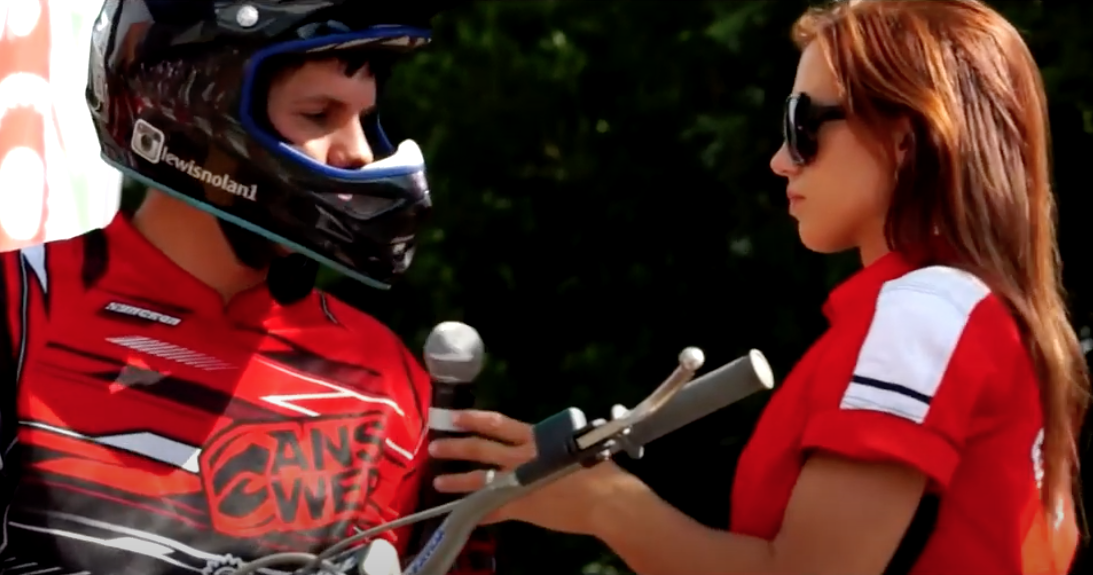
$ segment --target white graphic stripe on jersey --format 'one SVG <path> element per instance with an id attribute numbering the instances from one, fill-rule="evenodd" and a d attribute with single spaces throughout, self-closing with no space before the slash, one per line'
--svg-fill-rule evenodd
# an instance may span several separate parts
<path id="1" fill-rule="evenodd" d="M 47 431 L 122 450 L 168 464 L 192 473 L 199 473 L 198 459 L 201 453 L 201 448 L 185 444 L 148 432 L 142 432 L 100 436 L 89 436 L 70 430 L 34 421 L 20 421 L 21 425 Z"/>
<path id="2" fill-rule="evenodd" d="M 45 515 L 68 522 L 70 529 L 56 529 L 11 522 L 14 527 L 66 537 L 153 557 L 191 571 L 202 573 L 206 565 L 213 563 L 228 563 L 231 557 L 203 551 L 175 540 L 156 534 L 99 520 L 56 511 L 44 511 Z M 267 575 L 288 575 L 288 572 L 266 568 L 258 571 Z M 95 531 L 118 535 L 116 537 L 90 535 Z"/>
<path id="3" fill-rule="evenodd" d="M 397 403 L 389 398 L 363 394 L 298 372 L 292 371 L 275 363 L 269 362 L 269 366 L 280 371 L 291 374 L 300 379 L 333 390 L 329 392 L 298 394 L 263 396 L 261 400 L 298 413 L 312 417 L 321 415 L 321 413 L 298 404 L 305 403 L 309 400 L 322 400 L 355 398 L 363 403 L 378 404 L 388 406 L 401 417 L 405 417 L 405 413 Z M 393 451 L 408 460 L 413 460 L 413 452 L 406 448 L 398 445 L 388 438 L 384 444 Z"/>
<path id="4" fill-rule="evenodd" d="M 2 562 L 4 563 L 0 568 L 0 574 L 5 575 L 42 575 L 47 574 L 68 575 L 70 574 L 59 574 L 56 572 L 61 571 L 61 567 L 49 567 L 43 568 L 36 562 L 32 561 L 28 562 L 12 557 L 8 557 Z"/>
<path id="5" fill-rule="evenodd" d="M 338 392 L 324 393 L 269 396 L 264 396 L 259 399 L 269 403 L 312 417 L 321 415 L 320 413 L 292 403 L 292 402 L 305 401 L 309 399 L 334 399 L 355 397 L 359 395 L 347 391 L 343 393 Z M 413 453 L 395 443 L 389 439 L 385 439 L 386 446 L 405 458 L 411 460 L 413 459 Z M 398 405 L 393 402 L 384 398 L 369 398 L 374 402 L 389 405 Z"/>
<path id="6" fill-rule="evenodd" d="M 389 439 L 385 439 L 385 444 L 388 448 L 397 453 L 407 460 L 412 460 L 414 455 L 413 453 L 406 449 L 396 444 L 388 438 Z"/>
<path id="7" fill-rule="evenodd" d="M 918 270 L 884 284 L 877 301 L 875 315 L 859 354 L 851 382 L 841 401 L 840 408 L 879 411 L 907 419 L 921 424 L 926 419 L 931 403 L 943 378 L 972 311 L 989 293 L 987 286 L 970 274 L 953 268 L 935 266 Z"/>
<path id="8" fill-rule="evenodd" d="M 46 248 L 44 244 L 39 244 L 27 247 L 20 250 L 20 254 L 33 271 L 44 294 L 48 293 L 49 287 L 48 272 L 46 264 Z"/>
<path id="9" fill-rule="evenodd" d="M 226 370 L 235 369 L 235 366 L 214 357 L 170 343 L 165 342 L 143 336 L 126 336 L 120 337 L 105 338 L 108 342 L 137 351 L 172 361 L 180 363 L 208 371 Z"/>
<path id="10" fill-rule="evenodd" d="M 90 572 L 85 571 L 80 573 L 73 574 L 67 573 L 61 573 L 61 567 L 52 567 L 42 568 L 36 563 L 29 563 L 31 564 L 16 565 L 0 571 L 4 575 L 44 575 L 48 574 L 53 575 L 90 575 Z M 19 570 L 22 568 L 30 569 L 25 571 Z"/>
<path id="11" fill-rule="evenodd" d="M 180 569 L 200 573 L 201 569 L 186 565 L 176 560 L 163 556 L 170 551 L 158 546 L 143 544 L 128 537 L 108 540 L 92 537 L 64 530 L 34 526 L 12 521 L 10 526 L 29 531 L 47 534 L 59 538 L 66 538 L 89 543 L 93 543 L 115 549 L 126 551 L 159 559 Z"/>
<path id="12" fill-rule="evenodd" d="M 401 417 L 405 417 L 405 413 L 397 403 L 389 398 L 363 394 L 286 368 L 273 362 L 266 362 L 269 367 L 322 387 L 332 390 L 332 392 L 266 396 L 260 399 L 278 406 L 311 416 L 319 416 L 317 412 L 290 402 L 303 401 L 310 399 L 327 399 L 354 398 L 364 403 L 387 405 Z"/>
<path id="13" fill-rule="evenodd" d="M 8 539 L 9 519 L 9 515 L 14 498 L 9 498 L 8 504 L 4 506 L 2 529 L 3 529 L 2 538 L 2 545 L 0 545 L 0 553 L 6 550 Z"/>

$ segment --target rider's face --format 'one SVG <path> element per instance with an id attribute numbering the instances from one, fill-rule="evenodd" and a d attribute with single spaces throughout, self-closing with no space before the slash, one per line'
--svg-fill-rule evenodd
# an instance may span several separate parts
<path id="1" fill-rule="evenodd" d="M 283 137 L 309 156 L 330 166 L 347 169 L 359 168 L 372 162 L 374 158 L 360 122 L 360 116 L 376 106 L 376 82 L 367 65 L 347 76 L 345 63 L 337 60 L 311 61 L 286 72 L 274 80 L 270 88 L 267 107 L 272 126 Z"/>

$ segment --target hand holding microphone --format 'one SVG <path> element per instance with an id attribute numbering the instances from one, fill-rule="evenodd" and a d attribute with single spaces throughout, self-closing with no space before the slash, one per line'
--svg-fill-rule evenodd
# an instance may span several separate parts
<path id="1" fill-rule="evenodd" d="M 435 327 L 428 337 L 424 347 L 424 363 L 432 382 L 432 399 L 428 417 L 427 446 L 438 440 L 464 438 L 474 435 L 454 425 L 453 416 L 456 412 L 473 408 L 475 401 L 474 382 L 483 368 L 485 356 L 484 344 L 476 330 L 465 324 L 457 322 L 443 322 Z M 440 475 L 461 474 L 490 466 L 469 461 L 451 460 L 430 458 L 422 478 L 419 509 L 428 509 L 458 499 L 460 495 L 437 492 L 433 486 L 434 479 Z M 460 573 L 494 573 L 493 542 L 489 534 L 479 530 L 472 537 L 454 570 Z M 421 550 L 443 521 L 443 516 L 417 524 L 413 532 L 410 549 Z"/>

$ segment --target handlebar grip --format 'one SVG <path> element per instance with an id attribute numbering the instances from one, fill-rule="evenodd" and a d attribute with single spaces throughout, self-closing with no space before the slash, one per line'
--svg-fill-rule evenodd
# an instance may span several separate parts
<path id="1" fill-rule="evenodd" d="M 519 484 L 526 485 L 542 480 L 571 463 L 576 456 L 577 449 L 572 439 L 574 434 L 589 425 L 582 410 L 570 407 L 542 421 L 534 426 L 533 433 L 538 456 L 513 470 Z"/>
<path id="2" fill-rule="evenodd" d="M 772 389 L 774 381 L 772 370 L 762 353 L 752 349 L 748 354 L 688 383 L 667 404 L 644 420 L 634 425 L 627 439 L 635 445 L 644 445 L 731 404 L 759 391 Z"/>

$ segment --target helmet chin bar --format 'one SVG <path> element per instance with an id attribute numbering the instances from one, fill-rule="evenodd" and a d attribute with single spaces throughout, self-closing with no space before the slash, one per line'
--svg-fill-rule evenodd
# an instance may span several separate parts
<path id="1" fill-rule="evenodd" d="M 424 158 L 419 146 L 412 140 L 405 140 L 396 147 L 391 143 L 380 123 L 379 114 L 375 113 L 363 119 L 362 126 L 369 145 L 380 159 L 359 169 L 360 173 L 376 173 L 376 178 L 381 178 L 388 174 L 406 175 L 424 172 L 425 166 Z M 285 257 L 284 253 L 279 253 L 278 245 L 267 238 L 220 219 L 221 228 L 238 261 L 242 264 L 253 269 L 265 269 Z M 287 141 L 283 141 L 282 145 L 290 148 L 301 156 L 305 155 L 304 151 Z M 312 162 L 319 163 L 313 159 L 307 158 Z M 306 257 L 301 254 L 293 254 Z"/>
<path id="2" fill-rule="evenodd" d="M 392 176 L 405 176 L 424 171 L 425 167 L 425 162 L 419 145 L 413 140 L 404 140 L 385 157 L 370 164 L 360 169 L 360 173 L 374 173 L 377 179 Z"/>
<path id="3" fill-rule="evenodd" d="M 376 137 L 368 137 L 368 146 L 374 146 L 373 150 L 380 159 L 357 169 L 343 169 L 320 162 L 309 156 L 294 145 L 282 140 L 277 140 L 274 146 L 277 152 L 291 161 L 304 165 L 311 171 L 338 181 L 349 182 L 372 181 L 395 177 L 403 177 L 425 171 L 425 162 L 420 147 L 412 140 L 404 140 L 395 148 L 377 125 L 376 129 L 372 132 Z"/>
<path id="4" fill-rule="evenodd" d="M 291 251 L 287 254 L 277 243 L 263 236 L 218 218 L 219 225 L 235 256 L 240 263 L 253 269 L 268 269 L 267 284 L 272 297 L 281 305 L 289 305 L 306 297 L 315 286 L 319 267 L 319 262 L 305 253 Z M 424 176 L 424 159 L 419 146 L 412 140 L 405 140 L 395 149 L 385 137 L 379 145 L 387 146 L 391 151 L 384 158 L 362 168 L 362 172 L 393 173 Z M 404 254 L 407 259 L 412 258 L 413 249 Z"/>

